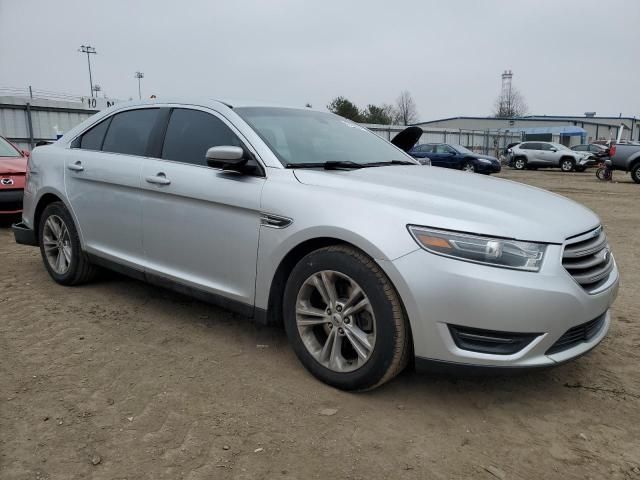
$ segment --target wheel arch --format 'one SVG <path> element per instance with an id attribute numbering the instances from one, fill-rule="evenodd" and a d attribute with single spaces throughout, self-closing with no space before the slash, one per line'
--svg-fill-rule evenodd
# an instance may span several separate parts
<path id="1" fill-rule="evenodd" d="M 298 243 L 285 254 L 279 262 L 269 283 L 269 290 L 266 311 L 256 308 L 256 317 L 261 323 L 272 324 L 278 324 L 282 323 L 282 301 L 287 280 L 291 272 L 295 266 L 303 257 L 312 252 L 321 248 L 337 245 L 342 245 L 351 247 L 361 252 L 374 260 L 380 255 L 374 255 L 367 249 L 355 243 L 336 236 L 319 236 L 306 239 Z M 402 298 L 398 292 L 398 297 L 404 309 Z M 398 291 L 394 284 L 390 277 L 388 277 L 391 284 Z"/>
<path id="2" fill-rule="evenodd" d="M 75 224 L 81 244 L 84 246 L 82 232 L 72 208 L 70 206 L 61 193 L 55 190 L 47 190 L 39 196 L 35 207 L 32 221 L 33 223 L 33 228 L 37 239 L 39 235 L 39 228 L 40 220 L 45 208 L 52 203 L 57 202 L 63 203 L 69 212 Z"/>

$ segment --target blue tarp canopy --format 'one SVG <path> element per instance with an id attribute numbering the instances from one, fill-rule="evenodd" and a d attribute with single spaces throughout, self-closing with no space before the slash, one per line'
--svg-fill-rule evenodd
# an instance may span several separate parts
<path id="1" fill-rule="evenodd" d="M 552 127 L 531 127 L 523 128 L 513 127 L 507 130 L 513 132 L 522 132 L 525 134 L 548 134 L 564 136 L 586 136 L 586 130 L 580 127 L 574 126 L 556 126 Z"/>

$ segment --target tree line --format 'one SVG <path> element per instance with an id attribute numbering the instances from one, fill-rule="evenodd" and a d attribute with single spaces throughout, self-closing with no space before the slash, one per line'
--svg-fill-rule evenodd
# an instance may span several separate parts
<path id="1" fill-rule="evenodd" d="M 335 114 L 359 123 L 381 124 L 386 125 L 396 124 L 403 125 L 409 125 L 417 122 L 418 118 L 417 108 L 414 100 L 408 91 L 403 91 L 398 97 L 393 105 L 384 103 L 380 105 L 368 104 L 364 109 L 360 109 L 357 105 L 343 96 L 336 97 L 327 105 L 327 109 L 331 112 Z"/>

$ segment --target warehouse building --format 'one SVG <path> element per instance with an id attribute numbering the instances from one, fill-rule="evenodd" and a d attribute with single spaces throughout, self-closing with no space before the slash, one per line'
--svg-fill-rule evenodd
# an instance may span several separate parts
<path id="1" fill-rule="evenodd" d="M 593 113 L 588 113 L 584 116 L 557 116 L 535 115 L 513 118 L 477 117 L 466 116 L 454 117 L 418 123 L 419 127 L 428 128 L 434 127 L 449 129 L 453 132 L 457 130 L 469 130 L 514 133 L 522 134 L 525 140 L 553 141 L 568 146 L 600 140 L 616 139 L 619 131 L 622 127 L 622 139 L 629 140 L 640 140 L 640 120 L 633 117 L 617 117 L 597 116 Z"/>

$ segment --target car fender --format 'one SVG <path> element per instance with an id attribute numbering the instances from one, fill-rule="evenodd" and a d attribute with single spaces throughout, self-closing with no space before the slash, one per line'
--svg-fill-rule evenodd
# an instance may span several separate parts
<path id="1" fill-rule="evenodd" d="M 39 189 L 36 195 L 28 217 L 23 215 L 23 219 L 28 226 L 35 229 L 36 221 L 35 214 L 41 202 L 46 195 L 54 195 L 62 202 L 69 212 L 72 218 L 78 234 L 82 246 L 84 249 L 84 241 L 80 225 L 74 211 L 65 194 L 58 189 L 52 186 L 47 186 Z"/>
<path id="2" fill-rule="evenodd" d="M 325 245 L 333 243 L 348 243 L 359 249 L 378 262 L 392 260 L 372 241 L 348 229 L 335 226 L 313 226 L 301 229 L 291 234 L 287 233 L 287 228 L 281 229 L 271 228 L 263 225 L 261 227 L 256 276 L 256 292 L 255 307 L 267 310 L 269 295 L 276 271 L 288 254 L 301 245 L 313 241 L 321 241 L 320 245 Z M 410 251 L 416 250 L 419 248 L 416 244 Z"/>

